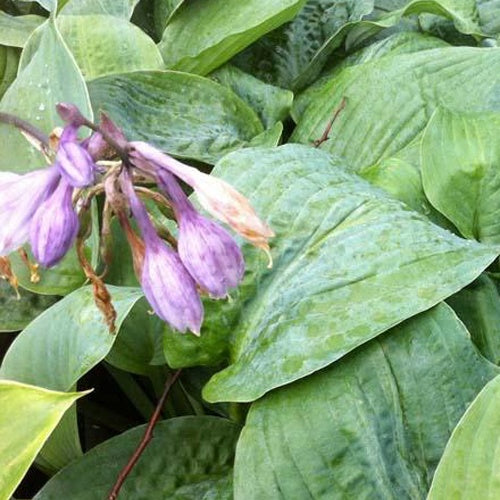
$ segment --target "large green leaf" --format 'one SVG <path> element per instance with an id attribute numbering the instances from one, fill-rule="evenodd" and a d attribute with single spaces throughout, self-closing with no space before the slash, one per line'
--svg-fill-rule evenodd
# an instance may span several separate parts
<path id="1" fill-rule="evenodd" d="M 218 82 L 234 91 L 237 95 L 255 110 L 266 128 L 272 127 L 277 122 L 282 121 L 287 118 L 291 108 L 293 100 L 293 93 L 289 91 L 267 84 L 229 64 L 219 69 L 211 74 L 210 77 Z"/>
<path id="2" fill-rule="evenodd" d="M 62 101 L 75 103 L 85 115 L 92 119 L 92 113 L 86 87 L 80 71 L 58 32 L 54 19 L 52 17 L 33 33 L 24 50 L 31 54 L 29 61 L 20 71 L 16 79 L 9 88 L 0 102 L 0 111 L 12 113 L 32 123 L 47 133 L 62 123 L 55 109 L 55 104 Z M 23 172 L 41 167 L 46 162 L 38 151 L 12 126 L 0 124 L 0 143 L 9 144 L 9 148 L 4 148 L 0 160 L 0 170 Z"/>
<path id="3" fill-rule="evenodd" d="M 349 0 L 340 2 L 336 0 L 308 0 L 293 20 L 261 38 L 245 50 L 236 56 L 234 64 L 264 80 L 286 88 L 293 88 L 295 80 L 299 77 L 326 40 L 346 24 L 360 21 L 363 16 L 372 12 L 374 4 L 373 0 Z"/>
<path id="4" fill-rule="evenodd" d="M 339 75 L 346 68 L 374 61 L 385 57 L 397 55 L 408 54 L 430 49 L 447 47 L 450 45 L 438 38 L 426 34 L 413 32 L 398 32 L 371 44 L 351 54 L 341 61 L 334 64 L 327 70 L 305 91 L 295 96 L 291 114 L 295 122 L 299 120 L 304 111 L 317 94 L 321 94 L 325 85 L 331 80 Z"/>
<path id="5" fill-rule="evenodd" d="M 106 358 L 107 362 L 120 369 L 129 372 L 142 375 L 149 375 L 152 365 L 165 363 L 162 347 L 163 332 L 167 328 L 165 322 L 151 312 L 151 306 L 144 299 L 137 302 L 123 324 L 116 341 Z"/>
<path id="6" fill-rule="evenodd" d="M 313 81 L 334 50 L 340 47 L 347 35 L 346 45 L 350 51 L 370 36 L 385 28 L 389 28 L 401 23 L 402 16 L 425 12 L 435 12 L 454 20 L 462 30 L 469 32 L 479 30 L 475 22 L 477 14 L 474 0 L 453 0 L 409 2 L 405 0 L 390 1 L 350 0 L 340 2 L 333 0 L 309 0 L 292 22 L 286 24 L 259 40 L 234 58 L 236 65 L 266 81 L 288 88 L 298 89 Z"/>
<path id="7" fill-rule="evenodd" d="M 237 0 L 227 0 L 223 2 L 216 0 L 206 0 L 202 2 L 185 4 L 166 27 L 159 47 L 168 68 L 201 74 L 206 74 L 228 60 L 235 54 L 268 32 L 293 18 L 305 2 L 305 0 L 248 0 L 244 2 Z"/>
<path id="8" fill-rule="evenodd" d="M 467 500 L 471 499 L 494 500 L 500 498 L 500 473 L 498 467 L 500 459 L 500 375 L 489 383 L 477 397 L 467 411 L 455 429 L 447 446 L 437 470 L 427 500 Z"/>
<path id="9" fill-rule="evenodd" d="M 155 30 L 159 34 L 160 39 L 167 25 L 174 15 L 182 5 L 185 0 L 153 0 L 154 6 L 154 12 Z"/>
<path id="10" fill-rule="evenodd" d="M 20 333 L 7 351 L 0 368 L 0 377 L 43 387 L 54 390 L 65 391 L 71 390 L 79 379 L 107 355 L 115 342 L 116 334 L 110 334 L 101 314 L 94 303 L 91 287 L 86 287 L 73 292 L 40 315 Z M 109 287 L 117 314 L 116 326 L 118 330 L 134 304 L 143 296 L 138 288 Z M 60 468 L 71 458 L 78 456 L 78 449 L 74 450 L 73 456 L 67 449 L 70 431 L 66 429 L 62 434 L 60 443 L 51 443 L 50 453 L 46 456 L 42 454 L 54 469 Z M 73 429 L 70 422 L 65 423 Z"/>
<path id="11" fill-rule="evenodd" d="M 431 224 L 429 220 L 342 168 L 340 164 L 323 151 L 298 145 L 287 145 L 272 149 L 245 149 L 227 156 L 216 167 L 214 173 L 237 187 L 249 198 L 277 234 L 272 243 L 274 269 L 265 269 L 265 257 L 245 247 L 248 273 L 235 307 L 241 310 L 240 317 L 229 316 L 225 322 L 218 325 L 218 335 L 231 331 L 231 365 L 214 376 L 204 389 L 204 397 L 209 401 L 252 401 L 272 389 L 303 377 L 332 363 L 353 349 L 407 318 L 431 307 L 472 281 L 498 255 L 498 249 L 461 239 Z"/>
<path id="12" fill-rule="evenodd" d="M 302 88 L 315 79 L 334 50 L 340 47 L 347 35 L 346 46 L 351 49 L 362 44 L 366 39 L 384 29 L 394 27 L 402 21 L 403 17 L 408 16 L 429 13 L 442 16 L 453 21 L 455 26 L 461 33 L 472 34 L 479 38 L 481 30 L 476 21 L 477 12 L 474 0 L 414 0 L 409 2 L 389 2 L 389 9 L 384 6 L 380 10 L 381 14 L 375 13 L 370 19 L 366 19 L 356 22 L 349 22 L 345 24 L 326 40 L 309 61 L 302 71 L 295 79 L 293 83 L 294 88 Z M 386 2 L 378 2 L 383 5 Z M 397 10 L 391 10 L 396 6 Z"/>
<path id="13" fill-rule="evenodd" d="M 33 0 L 41 6 L 46 10 L 50 12 L 56 10 L 58 6 L 58 0 Z M 18 1 L 25 2 L 31 2 L 31 0 L 20 0 Z M 67 0 L 60 0 L 61 5 L 62 4 L 66 1 L 69 1 Z"/>
<path id="14" fill-rule="evenodd" d="M 137 27 L 125 19 L 116 18 L 109 15 L 74 15 L 70 16 L 60 16 L 58 24 L 62 35 L 73 55 L 85 79 L 89 80 L 109 74 L 143 70 L 155 70 L 163 68 L 163 62 L 160 54 L 153 40 Z"/>
<path id="15" fill-rule="evenodd" d="M 0 46 L 0 98 L 2 97 L 14 80 L 15 80 L 19 62 L 19 50 L 12 47 Z"/>
<path id="16" fill-rule="evenodd" d="M 498 37 L 500 34 L 500 0 L 477 0 L 477 6 L 482 30 L 487 34 Z"/>
<path id="17" fill-rule="evenodd" d="M 34 30 L 42 24 L 46 20 L 42 16 L 34 15 L 12 16 L 4 12 L 0 11 L 0 44 L 3 45 L 17 47 L 23 47 Z"/>
<path id="18" fill-rule="evenodd" d="M 13 342 L 3 360 L 0 370 L 0 377 L 21 382 L 40 386 L 48 389 L 66 391 L 70 390 L 77 381 L 82 376 L 106 356 L 116 339 L 116 335 L 109 332 L 101 313 L 94 303 L 91 287 L 84 287 L 77 290 L 54 305 L 36 318 Z M 116 326 L 118 330 L 134 304 L 142 297 L 141 289 L 109 286 L 117 316 Z"/>
<path id="19" fill-rule="evenodd" d="M 94 110 L 105 110 L 124 131 L 130 140 L 145 140 L 170 153 L 182 157 L 187 157 L 209 162 L 214 162 L 228 152 L 248 145 L 249 141 L 264 130 L 256 113 L 230 90 L 206 78 L 184 73 L 168 71 L 130 73 L 99 78 L 89 84 Z"/>
<path id="20" fill-rule="evenodd" d="M 409 320 L 346 357 L 342 361 L 311 377 L 273 392 L 252 405 L 238 444 L 235 463 L 235 497 L 242 500 L 268 498 L 289 500 L 311 498 L 335 500 L 356 498 L 408 500 L 425 498 L 434 471 L 450 434 L 467 407 L 488 380 L 498 374 L 498 369 L 479 355 L 470 341 L 466 329 L 446 305 L 440 306 Z M 464 498 L 486 498 L 472 495 Z"/>
<path id="21" fill-rule="evenodd" d="M 421 141 L 420 135 L 414 141 L 391 157 L 383 159 L 371 167 L 363 170 L 359 174 L 371 183 L 383 189 L 399 200 L 404 202 L 412 209 L 425 215 L 433 222 L 453 232 L 457 232 L 452 223 L 433 207 L 425 196 L 421 176 L 421 161 L 420 157 Z"/>
<path id="22" fill-rule="evenodd" d="M 205 416 L 175 418 L 160 422 L 155 428 L 154 438 L 129 476 L 121 489 L 120 498 L 127 499 L 197 499 L 230 500 L 232 496 L 232 469 L 235 445 L 240 428 L 226 419 Z M 53 477 L 35 497 L 36 500 L 43 500 L 67 498 L 77 500 L 105 498 L 119 473 L 136 447 L 144 431 L 144 426 L 140 426 L 107 441 L 96 447 Z"/>
<path id="23" fill-rule="evenodd" d="M 22 330 L 27 324 L 38 316 L 42 312 L 52 305 L 57 301 L 57 297 L 51 296 L 43 296 L 24 291 L 20 292 L 21 297 L 17 298 L 15 291 L 5 281 L 0 281 L 0 332 L 12 332 Z"/>
<path id="24" fill-rule="evenodd" d="M 309 143 L 321 137 L 332 116 L 334 110 L 345 96 L 347 105 L 333 125 L 329 138 L 321 147 L 346 159 L 347 165 L 355 171 L 359 171 L 395 154 L 410 143 L 422 132 L 435 109 L 440 105 L 457 112 L 479 112 L 500 110 L 500 102 L 497 89 L 500 84 L 500 49 L 492 48 L 446 47 L 409 54 L 390 56 L 347 68 L 323 84 L 322 89 L 314 88 L 309 99 L 304 94 L 302 105 L 297 111 L 304 110 L 301 115 L 295 116 L 299 123 L 291 138 L 293 142 Z"/>
<path id="25" fill-rule="evenodd" d="M 0 499 L 7 500 L 14 491 L 50 434 L 57 425 L 65 411 L 80 397 L 86 393 L 66 393 L 50 391 L 42 388 L 5 380 L 0 380 L 0 406 L 2 410 L 0 414 L 0 461 L 2 465 L 0 469 Z"/>
<path id="26" fill-rule="evenodd" d="M 39 268 L 38 273 L 41 280 L 32 282 L 30 270 L 18 253 L 14 252 L 10 256 L 12 268 L 19 280 L 21 287 L 34 293 L 48 295 L 66 295 L 80 287 L 85 283 L 86 278 L 78 259 L 76 251 L 73 247 L 64 258 L 54 268 L 48 269 Z M 34 262 L 31 252 L 26 247 L 30 260 Z"/>
<path id="27" fill-rule="evenodd" d="M 498 133 L 500 125 L 500 113 L 470 115 L 451 112 L 443 108 L 438 108 L 431 119 L 423 136 L 421 150 L 423 184 L 426 196 L 437 209 L 453 222 L 464 236 L 491 243 L 500 243 L 500 222 L 497 217 L 500 206 L 500 139 Z"/>
<path id="28" fill-rule="evenodd" d="M 494 282 L 484 273 L 478 279 L 456 294 L 450 297 L 447 301 L 453 308 L 459 317 L 467 327 L 475 344 L 477 345 L 483 355 L 493 363 L 500 365 L 500 296 Z"/>
<path id="29" fill-rule="evenodd" d="M 76 15 L 99 14 L 115 16 L 119 18 L 130 19 L 134 9 L 139 0 L 68 0 L 67 4 L 61 10 L 61 14 L 68 15 Z"/>

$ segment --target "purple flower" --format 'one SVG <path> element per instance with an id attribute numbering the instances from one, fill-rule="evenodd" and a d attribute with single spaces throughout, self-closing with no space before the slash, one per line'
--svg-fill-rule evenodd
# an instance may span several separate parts
<path id="1" fill-rule="evenodd" d="M 21 176 L 10 173 L 0 173 L 0 256 L 7 255 L 21 246 L 28 240 L 31 220 L 38 207 L 52 192 L 56 185 L 59 175 L 56 168 L 48 168 L 34 171 Z"/>
<path id="2" fill-rule="evenodd" d="M 214 298 L 223 298 L 227 296 L 229 289 L 238 286 L 244 274 L 244 260 L 240 249 L 229 233 L 217 224 L 199 214 L 194 208 L 172 175 L 165 171 L 160 171 L 157 176 L 159 185 L 169 196 L 173 205 L 179 225 L 178 251 L 181 260 L 195 281 Z"/>
<path id="3" fill-rule="evenodd" d="M 264 250 L 269 258 L 269 268 L 273 265 L 268 240 L 275 235 L 268 225 L 260 219 L 247 199 L 228 183 L 212 175 L 208 175 L 180 162 L 156 149 L 148 143 L 138 141 L 129 143 L 133 149 L 130 154 L 132 162 L 139 168 L 154 174 L 161 170 L 167 170 L 191 186 L 194 190 L 201 205 L 213 216 L 225 223 L 255 246 Z"/>
<path id="4" fill-rule="evenodd" d="M 143 290 L 148 301 L 157 315 L 180 332 L 184 332 L 188 329 L 198 336 L 203 319 L 203 306 L 197 291 L 195 282 L 184 266 L 178 255 L 161 240 L 155 230 L 144 206 L 135 193 L 128 174 L 124 172 L 121 178 L 123 191 L 128 198 L 132 212 L 139 226 L 145 245 L 145 253 L 142 267 L 141 282 Z"/>
<path id="5" fill-rule="evenodd" d="M 92 158 L 88 151 L 78 142 L 77 133 L 79 126 L 71 123 L 65 127 L 61 136 L 56 157 L 56 165 L 69 184 L 74 187 L 85 187 L 94 183 L 96 167 Z"/>
<path id="6" fill-rule="evenodd" d="M 77 235 L 79 227 L 79 220 L 72 204 L 72 198 L 73 188 L 62 177 L 57 187 L 51 195 L 40 205 L 31 222 L 30 233 L 30 241 L 33 254 L 37 261 L 46 267 L 52 267 L 61 260 L 71 247 Z"/>

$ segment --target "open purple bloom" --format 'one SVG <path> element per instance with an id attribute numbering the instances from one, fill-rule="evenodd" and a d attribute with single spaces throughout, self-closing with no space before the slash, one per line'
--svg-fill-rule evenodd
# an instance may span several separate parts
<path id="1" fill-rule="evenodd" d="M 124 173 L 122 177 L 122 188 L 129 201 L 131 209 L 140 229 L 145 245 L 145 253 L 142 267 L 141 284 L 146 297 L 156 314 L 180 332 L 184 332 L 188 329 L 198 335 L 203 321 L 203 306 L 197 291 L 195 282 L 184 266 L 177 253 L 167 246 L 156 233 L 151 221 L 144 206 L 135 193 L 128 174 Z"/>
<path id="2" fill-rule="evenodd" d="M 160 171 L 157 176 L 159 185 L 168 195 L 173 205 L 179 225 L 178 250 L 181 260 L 195 281 L 214 298 L 225 298 L 228 294 L 228 290 L 237 286 L 240 282 L 244 273 L 244 260 L 240 249 L 229 233 L 216 223 L 199 214 L 195 209 L 172 175 L 164 171 Z"/>
<path id="3" fill-rule="evenodd" d="M 78 125 L 70 124 L 65 127 L 60 140 L 56 158 L 56 165 L 69 184 L 74 187 L 84 187 L 89 186 L 94 183 L 96 167 L 92 158 L 88 151 L 78 142 L 77 135 Z"/>
<path id="4" fill-rule="evenodd" d="M 46 267 L 52 267 L 61 260 L 71 247 L 77 235 L 79 227 L 79 220 L 72 204 L 72 198 L 73 188 L 62 177 L 57 187 L 51 195 L 40 205 L 31 222 L 30 233 L 30 241 L 33 254 L 37 261 Z"/>
<path id="5" fill-rule="evenodd" d="M 52 192 L 59 178 L 59 174 L 55 168 L 49 168 L 34 171 L 21 176 L 10 173 L 1 173 L 0 178 L 0 256 L 7 255 L 21 246 L 28 240 L 31 220 L 37 209 Z"/>

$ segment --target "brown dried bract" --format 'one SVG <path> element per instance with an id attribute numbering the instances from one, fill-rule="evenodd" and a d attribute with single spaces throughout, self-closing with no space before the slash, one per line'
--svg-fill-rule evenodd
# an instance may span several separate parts
<path id="1" fill-rule="evenodd" d="M 78 237 L 76 244 L 77 254 L 84 273 L 91 283 L 93 287 L 93 293 L 95 304 L 102 313 L 111 335 L 116 333 L 116 322 L 117 314 L 112 303 L 112 297 L 103 281 L 96 273 L 86 258 L 84 248 L 84 239 Z"/>

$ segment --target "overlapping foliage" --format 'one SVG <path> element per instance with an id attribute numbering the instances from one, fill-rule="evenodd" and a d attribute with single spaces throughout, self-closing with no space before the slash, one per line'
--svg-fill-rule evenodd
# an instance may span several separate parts
<path id="1" fill-rule="evenodd" d="M 131 429 L 92 448 L 82 431 L 93 418 L 88 374 L 106 367 L 133 408 L 101 405 L 98 423 L 118 433 L 134 426 L 127 417 L 135 409 L 144 421 L 150 415 L 158 387 L 171 369 L 185 369 L 151 444 L 122 490 L 122 498 L 233 498 L 239 499 L 429 498 L 433 500 L 500 497 L 498 469 L 500 325 L 499 275 L 500 231 L 496 217 L 500 206 L 500 2 L 489 0 L 249 0 L 245 2 L 216 0 L 47 0 L 32 2 L 0 0 L 0 111 L 16 114 L 48 134 L 61 123 L 54 106 L 61 101 L 75 102 L 89 119 L 105 110 L 131 140 L 145 140 L 206 172 L 212 171 L 246 195 L 277 235 L 270 241 L 274 265 L 270 270 L 265 257 L 240 240 L 247 264 L 243 284 L 225 301 L 204 300 L 205 318 L 200 337 L 176 333 L 149 312 L 136 279 L 129 252 L 117 227 L 111 226 L 113 260 L 105 278 L 117 312 L 116 335 L 110 334 L 95 305 L 74 251 L 34 284 L 20 255 L 11 258 L 22 289 L 20 301 L 1 283 L 0 340 L 0 499 L 9 499 L 33 463 L 51 477 L 35 498 L 103 498 L 139 440 L 142 427 Z M 45 166 L 44 156 L 13 127 L 0 123 L 0 170 L 23 173 Z M 95 266 L 99 266 L 99 202 L 93 206 L 93 232 L 85 250 Z M 151 205 L 156 224 L 169 226 L 168 214 Z"/>

